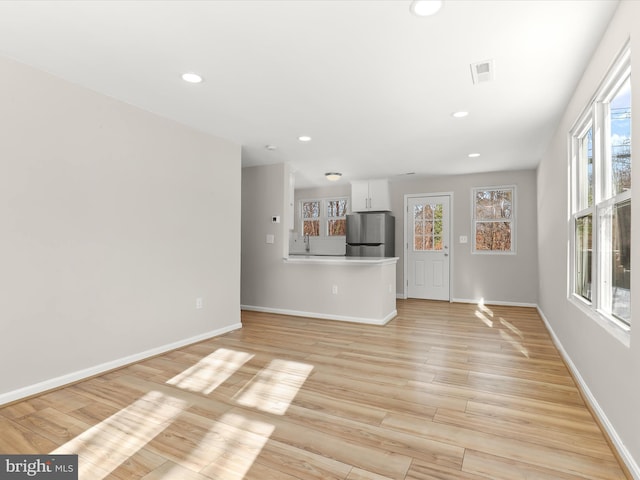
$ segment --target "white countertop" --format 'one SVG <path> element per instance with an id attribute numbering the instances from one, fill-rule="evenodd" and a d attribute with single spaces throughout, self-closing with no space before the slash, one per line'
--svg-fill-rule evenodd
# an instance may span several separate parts
<path id="1" fill-rule="evenodd" d="M 309 264 L 338 265 L 348 265 L 352 266 L 359 265 L 379 265 L 396 264 L 400 257 L 363 257 L 341 256 L 307 255 L 291 255 L 282 259 L 286 263 Z"/>

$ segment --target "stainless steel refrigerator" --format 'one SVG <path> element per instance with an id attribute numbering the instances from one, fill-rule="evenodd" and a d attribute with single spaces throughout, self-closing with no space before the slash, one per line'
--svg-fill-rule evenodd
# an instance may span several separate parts
<path id="1" fill-rule="evenodd" d="M 368 213 L 355 213 L 346 215 L 346 256 L 373 257 L 391 257 L 395 256 L 394 240 L 395 230 L 395 218 L 388 212 L 372 212 Z"/>

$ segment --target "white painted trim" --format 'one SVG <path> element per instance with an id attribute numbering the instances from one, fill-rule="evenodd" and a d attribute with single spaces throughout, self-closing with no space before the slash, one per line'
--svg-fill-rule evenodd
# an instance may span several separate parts
<path id="1" fill-rule="evenodd" d="M 507 185 L 500 185 L 481 187 L 472 187 L 471 192 L 471 255 L 517 255 L 517 210 L 518 206 L 517 191 L 517 185 L 513 184 Z M 480 251 L 476 249 L 476 238 L 475 234 L 476 230 L 476 192 L 480 191 L 495 190 L 506 190 L 511 189 L 513 193 L 512 204 L 512 217 L 508 220 L 511 224 L 511 243 L 512 249 L 509 251 Z"/>
<path id="2" fill-rule="evenodd" d="M 539 306 L 536 306 L 537 310 L 548 330 L 556 347 L 562 356 L 565 362 L 569 368 L 574 378 L 578 383 L 588 402 L 591 406 L 594 412 L 607 432 L 617 451 L 635 480 L 640 480 L 640 467 L 631 455 L 603 410 L 600 406 L 583 378 L 559 339 L 556 335 L 547 318 Z"/>
<path id="3" fill-rule="evenodd" d="M 531 307 L 536 308 L 538 304 L 534 303 L 517 302 L 503 301 L 498 301 L 479 299 L 466 299 L 452 298 L 451 302 L 456 303 L 462 303 L 479 304 L 481 303 L 487 305 L 511 306 L 520 307 Z"/>
<path id="4" fill-rule="evenodd" d="M 382 326 L 387 324 L 391 320 L 397 316 L 397 311 L 395 308 L 393 311 L 383 318 L 378 319 L 374 318 L 356 317 L 320 313 L 316 312 L 309 312 L 284 309 L 246 305 L 241 305 L 242 310 L 271 313 L 294 316 L 316 318 L 321 319 L 342 321 Z"/>
<path id="5" fill-rule="evenodd" d="M 226 327 L 181 340 L 125 357 L 57 377 L 12 391 L 0 394 L 0 406 L 15 401 L 51 390 L 95 376 L 166 352 L 218 336 L 231 331 L 242 328 L 242 323 L 237 323 Z"/>
<path id="6" fill-rule="evenodd" d="M 406 300 L 408 297 L 403 293 L 396 293 L 396 298 L 399 299 Z"/>
<path id="7" fill-rule="evenodd" d="M 408 202 L 410 198 L 430 197 L 445 196 L 449 196 L 449 245 L 453 244 L 454 205 L 454 204 L 454 191 L 447 192 L 421 193 L 404 194 L 403 215 L 404 220 L 403 225 L 403 244 L 402 248 L 404 253 L 403 256 L 403 296 L 398 298 L 408 299 L 408 240 L 407 232 L 408 226 Z M 449 302 L 452 302 L 451 294 L 453 285 L 454 259 L 454 248 L 449 248 Z"/>

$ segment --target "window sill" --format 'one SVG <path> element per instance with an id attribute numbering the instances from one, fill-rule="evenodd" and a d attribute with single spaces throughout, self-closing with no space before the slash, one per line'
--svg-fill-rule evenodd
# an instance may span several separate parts
<path id="1" fill-rule="evenodd" d="M 571 295 L 569 299 L 571 303 L 577 307 L 587 316 L 594 321 L 609 334 L 629 349 L 630 346 L 630 327 L 623 325 L 612 319 L 596 311 L 588 304 L 585 301 L 574 295 Z"/>
<path id="2" fill-rule="evenodd" d="M 483 255 L 516 255 L 516 251 L 496 251 L 478 250 L 474 250 L 473 249 L 472 254 Z"/>

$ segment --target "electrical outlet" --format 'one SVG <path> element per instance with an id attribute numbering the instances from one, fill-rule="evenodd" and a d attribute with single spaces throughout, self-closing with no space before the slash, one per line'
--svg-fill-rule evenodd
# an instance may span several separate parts
<path id="1" fill-rule="evenodd" d="M 468 241 L 468 237 L 464 235 L 461 235 L 459 238 L 459 243 L 464 244 L 466 244 Z"/>
<path id="2" fill-rule="evenodd" d="M 203 307 L 203 298 L 201 297 L 197 297 L 196 300 L 196 309 L 202 309 Z"/>

